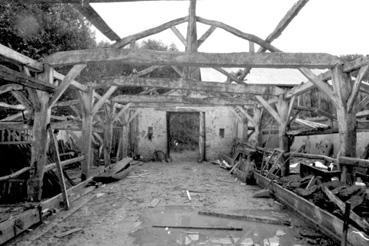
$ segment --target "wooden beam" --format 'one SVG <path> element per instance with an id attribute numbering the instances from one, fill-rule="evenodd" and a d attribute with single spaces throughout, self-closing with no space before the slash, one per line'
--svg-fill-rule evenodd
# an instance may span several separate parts
<path id="1" fill-rule="evenodd" d="M 254 127 L 256 124 L 256 122 L 255 122 L 253 117 L 249 115 L 247 111 L 241 106 L 236 106 L 236 107 L 247 119 L 247 120 L 251 122 Z"/>
<path id="2" fill-rule="evenodd" d="M 349 73 L 360 68 L 369 64 L 369 59 L 367 56 L 363 56 L 349 62 L 345 62 L 343 66 L 343 70 L 345 73 Z M 292 88 L 291 90 L 286 93 L 286 98 L 290 98 L 294 95 L 299 95 L 315 87 L 315 84 L 309 81 L 308 81 Z M 326 80 L 332 79 L 332 71 L 328 71 L 318 75 L 319 80 L 324 81 L 328 81 Z M 369 94 L 369 88 L 366 84 L 362 83 L 361 90 L 361 91 L 365 90 L 364 91 Z"/>
<path id="3" fill-rule="evenodd" d="M 62 167 L 60 157 L 58 146 L 58 142 L 56 137 L 53 132 L 53 131 L 50 126 L 48 130 L 48 132 L 52 143 L 51 146 L 53 146 L 55 155 L 55 160 L 58 178 L 59 179 L 59 183 L 63 199 L 64 204 L 63 205 L 66 210 L 68 210 L 70 207 L 69 199 L 68 197 L 66 185 L 65 181 Z"/>
<path id="4" fill-rule="evenodd" d="M 86 66 L 86 64 L 76 64 L 78 65 L 74 65 L 73 67 L 64 78 L 60 86 L 56 89 L 54 94 L 52 98 L 50 99 L 49 103 L 49 107 L 53 107 L 54 105 L 59 99 L 67 89 L 72 82 L 81 72 Z"/>
<path id="5" fill-rule="evenodd" d="M 25 110 L 26 108 L 25 106 L 21 104 L 17 105 L 11 105 L 6 103 L 0 102 L 0 107 L 9 109 L 20 110 Z"/>
<path id="6" fill-rule="evenodd" d="M 221 73 L 226 76 L 229 80 L 230 83 L 232 80 L 240 84 L 245 83 L 241 80 L 240 80 L 235 76 L 223 69 L 224 68 L 218 67 L 213 67 L 213 69 Z"/>
<path id="7" fill-rule="evenodd" d="M 30 111 L 34 110 L 33 109 L 33 104 L 22 91 L 12 91 L 12 94 L 17 100 L 19 102 L 24 106 Z"/>
<path id="8" fill-rule="evenodd" d="M 201 23 L 217 27 L 218 28 L 222 29 L 238 37 L 255 43 L 267 49 L 268 50 L 275 52 L 279 52 L 280 50 L 273 46 L 268 42 L 257 36 L 252 34 L 242 32 L 242 31 L 226 24 L 218 21 L 210 20 L 200 17 L 197 16 L 197 21 Z"/>
<path id="9" fill-rule="evenodd" d="M 83 141 L 82 150 L 83 154 L 86 158 L 84 162 L 82 162 L 81 169 L 81 179 L 84 180 L 88 179 L 90 172 L 90 168 L 93 162 L 92 143 L 92 137 L 93 123 L 92 125 L 93 115 L 92 113 L 93 109 L 93 98 L 94 92 L 91 87 L 87 92 L 80 92 L 81 107 L 82 119 L 82 143 Z"/>
<path id="10" fill-rule="evenodd" d="M 111 86 L 99 100 L 94 106 L 92 112 L 93 115 L 95 115 L 101 107 L 110 96 L 115 92 L 118 87 L 116 86 Z"/>
<path id="11" fill-rule="evenodd" d="M 0 45 L 0 56 L 16 62 L 19 63 L 39 72 L 43 71 L 44 69 L 43 64 L 26 56 L 7 47 L 1 44 Z"/>
<path id="12" fill-rule="evenodd" d="M 106 23 L 94 9 L 88 2 L 92 2 L 90 1 L 86 2 L 88 3 L 83 3 L 83 0 L 81 4 L 73 4 L 74 7 L 92 23 L 96 28 L 108 38 L 113 41 L 118 41 L 121 39 L 120 38 Z"/>
<path id="13" fill-rule="evenodd" d="M 206 40 L 216 29 L 218 27 L 214 26 L 210 26 L 210 28 L 199 38 L 197 44 L 198 42 L 198 47 L 200 47 Z"/>
<path id="14" fill-rule="evenodd" d="M 280 125 L 281 124 L 283 123 L 279 115 L 271 106 L 263 97 L 257 95 L 257 96 L 254 97 L 260 102 L 260 103 Z"/>
<path id="15" fill-rule="evenodd" d="M 120 61 L 127 64 L 158 65 L 182 65 L 206 67 L 220 66 L 223 67 L 243 67 L 245 66 L 265 68 L 298 68 L 302 67 L 311 68 L 330 68 L 339 62 L 339 58 L 328 54 L 320 53 L 284 53 L 280 52 L 252 54 L 247 52 L 235 53 L 196 53 L 188 54 L 181 52 L 155 51 L 149 50 L 102 48 L 79 50 L 58 52 L 47 57 L 44 61 L 53 66 L 70 65 L 81 63 L 86 63 L 108 61 Z"/>
<path id="16" fill-rule="evenodd" d="M 300 72 L 306 77 L 316 86 L 334 103 L 337 104 L 337 99 L 333 92 L 333 89 L 327 84 L 321 80 L 320 80 L 318 76 L 316 76 L 313 72 L 308 69 L 303 68 L 299 68 Z"/>
<path id="17" fill-rule="evenodd" d="M 186 45 L 186 40 L 179 30 L 174 26 L 171 26 L 170 28 L 171 30 L 175 35 L 182 43 L 185 47 Z"/>
<path id="18" fill-rule="evenodd" d="M 29 201 L 40 201 L 42 193 L 42 183 L 44 172 L 44 168 L 47 162 L 48 136 L 47 127 L 50 122 L 51 110 L 48 106 L 49 96 L 46 92 L 42 91 L 38 91 L 38 96 L 40 107 L 38 110 L 35 110 L 33 120 L 34 118 L 32 134 L 33 139 L 31 147 L 31 165 L 30 177 L 27 184 L 27 193 Z M 39 75 L 39 79 L 47 83 L 51 83 L 53 80 L 53 69 L 47 66 L 45 68 L 45 72 Z"/>
<path id="19" fill-rule="evenodd" d="M 369 63 L 368 65 L 361 67 L 355 81 L 353 86 L 349 97 L 347 103 L 347 110 L 348 112 L 352 111 L 353 107 L 358 95 L 361 83 L 364 77 L 367 73 L 369 69 Z"/>
<path id="20" fill-rule="evenodd" d="M 216 98 L 212 97 L 198 98 L 194 97 L 174 96 L 161 96 L 163 95 L 158 96 L 136 95 L 120 95 L 110 99 L 114 102 L 125 103 L 157 103 L 161 104 L 174 103 L 193 104 L 202 105 L 220 105 L 225 106 L 242 105 L 251 104 L 254 102 L 251 100 L 240 99 L 232 98 Z"/>
<path id="21" fill-rule="evenodd" d="M 84 3 L 84 1 L 82 0 L 25 0 L 25 2 L 38 3 L 47 3 L 51 4 L 62 3 L 66 4 L 69 3 L 73 4 L 78 3 Z M 88 3 L 102 3 L 121 2 L 138 2 L 143 1 L 141 2 L 150 1 L 188 1 L 186 0 L 88 0 Z"/>
<path id="22" fill-rule="evenodd" d="M 290 23 L 298 14 L 308 1 L 309 0 L 299 0 L 291 7 L 282 19 L 268 36 L 265 40 L 266 42 L 270 43 L 279 37 L 286 28 Z M 251 70 L 251 67 L 246 67 L 248 68 L 245 68 L 241 75 L 240 79 L 243 80 Z M 257 52 L 260 53 L 267 51 L 266 47 L 261 46 L 258 50 Z"/>
<path id="23" fill-rule="evenodd" d="M 16 84 L 5 84 L 0 86 L 0 95 L 8 92 L 22 90 L 23 88 L 23 86 Z"/>
<path id="24" fill-rule="evenodd" d="M 173 26 L 175 26 L 183 23 L 187 21 L 189 17 L 183 17 L 165 23 L 156 27 L 149 29 L 139 33 L 122 38 L 121 40 L 115 43 L 112 47 L 117 48 L 122 48 L 127 45 L 131 43 L 132 41 L 136 41 L 143 38 L 159 33 Z"/>
<path id="25" fill-rule="evenodd" d="M 133 104 L 131 103 L 127 103 L 114 117 L 113 122 L 118 121 L 121 116 L 124 115 Z"/>
<path id="26" fill-rule="evenodd" d="M 39 90 L 49 92 L 49 93 L 54 91 L 55 87 L 50 84 L 47 84 L 37 79 L 28 76 L 22 73 L 8 68 L 4 66 L 0 65 L 0 79 L 8 83 L 12 83 L 22 85 L 27 87 L 30 88 Z"/>

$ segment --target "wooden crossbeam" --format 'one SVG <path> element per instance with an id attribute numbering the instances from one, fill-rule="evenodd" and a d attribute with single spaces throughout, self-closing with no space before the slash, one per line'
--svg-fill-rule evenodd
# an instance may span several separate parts
<path id="1" fill-rule="evenodd" d="M 76 64 L 78 65 L 74 65 L 73 67 L 64 78 L 60 86 L 56 89 L 54 94 L 52 98 L 49 101 L 49 107 L 52 107 L 59 99 L 67 89 L 72 82 L 81 72 L 86 66 L 86 64 Z"/>
<path id="2" fill-rule="evenodd" d="M 86 3 L 84 4 L 74 4 L 73 6 L 83 15 L 102 33 L 112 41 L 116 41 L 120 40 L 120 38 L 106 23 L 100 16 L 90 5 L 91 4 Z M 90 2 L 92 1 L 87 1 Z"/>
<path id="3" fill-rule="evenodd" d="M 174 26 L 171 26 L 170 28 L 175 35 L 182 43 L 182 44 L 186 46 L 186 40 L 179 30 Z"/>
<path id="4" fill-rule="evenodd" d="M 177 89 L 195 91 L 200 91 L 221 93 L 246 94 L 269 95 L 276 95 L 280 94 L 278 89 L 273 89 L 277 87 L 262 85 L 232 84 L 227 83 L 213 82 L 207 82 L 203 81 L 199 82 L 190 80 L 182 79 L 154 78 L 143 78 L 128 76 L 116 76 L 112 77 L 108 77 L 102 78 L 99 82 L 106 86 L 110 86 L 112 85 L 116 86 L 139 87 L 159 88 L 170 89 Z M 98 84 L 97 87 L 101 87 Z"/>
<path id="5" fill-rule="evenodd" d="M 29 110 L 32 110 L 33 108 L 33 104 L 22 91 L 12 91 L 12 94 L 17 100 L 19 102 Z"/>
<path id="6" fill-rule="evenodd" d="M 259 96 L 255 96 L 256 98 L 263 106 L 277 122 L 281 124 L 283 123 L 279 115 L 276 110 L 274 110 L 271 106 L 263 97 Z"/>
<path id="7" fill-rule="evenodd" d="M 111 86 L 103 96 L 99 99 L 97 103 L 93 106 L 92 115 L 96 114 L 101 107 L 105 102 L 115 91 L 118 87 L 116 86 Z"/>
<path id="8" fill-rule="evenodd" d="M 219 67 L 213 67 L 213 69 L 221 73 L 226 76 L 229 80 L 230 83 L 232 80 L 238 83 L 242 83 L 244 82 L 240 80 L 235 76 L 223 69 Z"/>
<path id="9" fill-rule="evenodd" d="M 127 103 L 114 117 L 113 122 L 116 121 L 118 121 L 120 117 L 126 113 L 129 108 L 134 104 L 130 103 Z"/>
<path id="10" fill-rule="evenodd" d="M 144 31 L 139 33 L 122 38 L 121 40 L 115 43 L 112 47 L 117 48 L 122 48 L 127 45 L 131 43 L 146 37 L 159 33 L 168 29 L 173 26 L 175 26 L 183 23 L 187 21 L 189 17 L 183 17 L 181 18 L 175 19 L 171 21 L 165 23 L 153 28 Z"/>
<path id="11" fill-rule="evenodd" d="M 121 95 L 111 98 L 112 102 L 126 103 L 154 103 L 162 105 L 170 104 L 174 103 L 175 104 L 185 104 L 208 105 L 230 106 L 237 105 L 249 105 L 254 102 L 251 100 L 240 99 L 230 98 L 219 98 L 211 97 L 199 98 L 195 97 L 175 96 L 167 96 L 159 95 L 155 96 L 141 95 Z"/>
<path id="12" fill-rule="evenodd" d="M 247 119 L 247 120 L 251 122 L 254 127 L 256 125 L 256 123 L 253 117 L 250 115 L 248 113 L 242 106 L 236 106 L 237 109 L 241 112 L 242 112 L 242 113 Z"/>
<path id="13" fill-rule="evenodd" d="M 21 85 L 15 84 L 4 84 L 6 85 L 1 85 L 0 88 L 0 95 L 5 93 L 8 92 L 20 90 L 24 89 L 23 88 Z"/>
<path id="14" fill-rule="evenodd" d="M 50 84 L 47 84 L 38 79 L 33 78 L 28 76 L 24 74 L 8 68 L 4 66 L 0 65 L 0 79 L 1 79 L 7 83 L 10 83 L 19 84 L 29 88 L 35 89 L 43 91 L 52 92 L 55 90 L 55 87 Z"/>
<path id="15" fill-rule="evenodd" d="M 210 26 L 210 27 L 198 40 L 198 47 L 200 47 L 206 40 L 216 29 L 218 27 L 214 26 Z"/>
<path id="16" fill-rule="evenodd" d="M 181 52 L 168 52 L 148 50 L 104 48 L 91 49 L 58 52 L 47 57 L 44 61 L 53 66 L 71 65 L 81 63 L 86 63 L 108 61 L 120 61 L 127 64 L 158 65 L 177 65 L 207 67 L 213 67 L 217 66 L 224 67 L 243 67 L 247 66 L 259 68 L 298 68 L 302 67 L 311 68 L 331 68 L 340 61 L 338 57 L 322 53 L 284 53 L 280 52 L 268 53 L 260 53 L 258 54 L 245 52 L 237 53 L 196 53 L 188 54 Z"/>
<path id="17" fill-rule="evenodd" d="M 351 93 L 348 99 L 347 104 L 347 111 L 350 112 L 353 108 L 357 95 L 358 95 L 361 83 L 364 77 L 367 73 L 369 69 L 369 63 L 368 65 L 361 67 L 355 81 L 351 91 Z"/>
<path id="18" fill-rule="evenodd" d="M 224 23 L 218 21 L 205 19 L 206 18 L 199 17 L 197 16 L 196 18 L 198 22 L 208 25 L 217 27 L 218 28 L 222 29 L 240 38 L 253 42 L 266 49 L 270 51 L 277 52 L 281 51 L 275 47 L 268 42 L 259 37 L 255 35 L 243 32 L 242 31 Z"/>
<path id="19" fill-rule="evenodd" d="M 367 56 L 363 56 L 349 62 L 345 62 L 343 66 L 343 71 L 347 73 L 351 72 L 352 71 L 360 69 L 360 68 L 369 64 L 369 57 Z M 310 81 L 308 81 L 292 88 L 286 94 L 286 98 L 290 98 L 295 95 L 300 95 L 313 88 L 315 88 L 315 84 Z M 332 78 L 332 74 L 331 71 L 327 71 L 317 76 L 321 81 L 326 81 Z M 362 83 L 360 91 L 369 91 L 369 87 Z"/>

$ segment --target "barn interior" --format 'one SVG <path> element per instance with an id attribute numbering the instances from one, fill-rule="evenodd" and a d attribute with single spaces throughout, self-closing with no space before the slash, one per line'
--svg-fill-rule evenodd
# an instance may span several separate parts
<path id="1" fill-rule="evenodd" d="M 111 29 L 89 3 L 115 1 L 105 0 L 52 0 L 53 3 L 70 4 L 114 43 L 105 48 L 59 51 L 37 61 L 10 48 L 8 44 L 0 44 L 0 95 L 2 99 L 11 96 L 15 100 L 0 102 L 0 107 L 6 110 L 0 121 L 0 150 L 2 163 L 0 171 L 0 244 L 35 245 L 305 245 L 369 245 L 369 170 L 368 119 L 369 87 L 368 80 L 369 58 L 364 55 L 340 57 L 324 53 L 300 53 L 284 52 L 272 44 L 282 33 L 309 1 L 299 0 L 291 7 L 269 35 L 264 39 L 216 20 L 209 20 L 196 15 L 196 0 L 189 0 L 188 15 L 122 38 Z M 247 83 L 247 77 L 253 68 L 278 69 L 295 69 L 307 79 L 300 85 Z M 198 52 L 199 47 L 217 30 L 222 30 L 248 42 L 247 52 L 227 53 Z M 137 47 L 137 41 L 170 29 L 185 47 L 184 53 L 177 50 L 161 51 Z M 213 69 L 228 77 L 226 82 L 202 81 L 201 68 Z M 200 36 L 197 31 L 198 24 L 207 26 L 207 30 Z M 113 73 L 111 67 L 124 67 L 126 72 Z M 101 71 L 98 77 L 88 77 L 91 70 Z M 178 30 L 177 25 L 186 25 L 186 35 Z M 228 68 L 239 68 L 238 72 L 230 72 Z M 39 4 L 47 0 L 34 0 Z"/>

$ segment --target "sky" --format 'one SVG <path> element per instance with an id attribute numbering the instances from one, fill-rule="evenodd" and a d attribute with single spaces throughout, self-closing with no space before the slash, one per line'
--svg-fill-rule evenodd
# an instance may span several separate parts
<path id="1" fill-rule="evenodd" d="M 369 54 L 369 36 L 367 24 L 369 23 L 369 0 L 310 0 L 284 31 L 281 36 L 271 44 L 286 52 L 321 52 L 335 55 L 352 54 Z M 265 39 L 297 0 L 197 0 L 197 6 L 196 15 L 208 19 L 220 21 L 239 29 L 244 32 L 253 34 Z M 119 36 L 124 37 L 159 25 L 170 20 L 188 15 L 189 1 L 158 1 L 146 2 L 104 3 L 96 3 L 91 5 Z M 248 42 L 219 29 L 217 29 L 200 48 L 199 52 L 248 52 Z M 266 69 L 254 69 L 248 78 L 248 82 L 267 82 L 272 79 L 274 83 L 299 83 L 306 80 L 300 73 L 294 70 Z M 174 43 L 181 50 L 185 49 L 182 44 L 171 31 L 167 30 L 158 35 L 151 36 L 150 38 L 159 40 L 168 45 Z M 208 69 L 202 69 L 202 74 L 206 74 L 204 80 L 224 80 L 225 76 Z M 198 37 L 207 30 L 208 26 L 198 24 Z M 102 34 L 96 31 L 96 37 L 98 41 L 108 41 Z M 186 24 L 177 26 L 184 36 L 186 32 Z"/>

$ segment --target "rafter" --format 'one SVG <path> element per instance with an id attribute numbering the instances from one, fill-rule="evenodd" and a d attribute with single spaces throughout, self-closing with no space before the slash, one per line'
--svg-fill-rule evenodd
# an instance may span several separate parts
<path id="1" fill-rule="evenodd" d="M 260 103 L 268 112 L 279 124 L 281 124 L 283 123 L 279 115 L 276 110 L 271 107 L 271 106 L 263 97 L 259 96 L 255 96 L 256 98 Z"/>
<path id="2" fill-rule="evenodd" d="M 186 104 L 209 105 L 229 106 L 238 105 L 246 105 L 254 103 L 252 100 L 238 99 L 232 98 L 222 98 L 206 97 L 202 98 L 196 97 L 174 96 L 166 96 L 160 95 L 156 96 L 138 95 L 119 95 L 111 99 L 112 101 L 122 103 L 158 103 L 162 105 L 174 103 Z"/>
<path id="3" fill-rule="evenodd" d="M 52 107 L 60 98 L 67 89 L 72 82 L 81 72 L 86 66 L 86 64 L 76 64 L 78 65 L 74 65 L 73 67 L 64 78 L 60 86 L 56 89 L 54 94 L 52 98 L 49 101 L 49 107 Z"/>
<path id="4" fill-rule="evenodd" d="M 108 38 L 113 41 L 117 41 L 121 39 L 120 38 L 106 23 L 100 16 L 92 7 L 88 2 L 87 3 L 81 4 L 73 4 L 74 7 L 92 23 L 96 28 Z"/>
<path id="5" fill-rule="evenodd" d="M 339 58 L 325 53 L 283 53 L 279 52 L 254 54 L 246 52 L 236 53 L 196 53 L 188 54 L 181 52 L 168 52 L 148 50 L 101 48 L 95 49 L 79 50 L 58 52 L 47 57 L 45 61 L 53 66 L 71 65 L 81 63 L 86 63 L 108 61 L 120 61 L 127 64 L 132 63 L 146 65 L 177 65 L 207 67 L 219 66 L 224 67 L 242 67 L 247 66 L 259 68 L 297 68 L 301 67 L 312 68 L 330 68 L 339 62 Z"/>
<path id="6" fill-rule="evenodd" d="M 309 0 L 300 0 L 296 2 L 277 25 L 275 28 L 268 36 L 265 40 L 266 42 L 270 43 L 279 37 L 286 28 L 291 22 L 298 14 L 308 1 Z M 251 67 L 246 67 L 248 68 L 245 68 L 240 77 L 241 80 L 243 80 L 251 70 Z M 265 52 L 267 49 L 264 47 L 260 47 L 257 52 L 260 53 Z"/>
<path id="7" fill-rule="evenodd" d="M 235 95 L 248 95 L 252 94 L 261 95 L 280 95 L 280 90 L 273 86 L 265 85 L 232 84 L 226 83 L 215 82 L 195 81 L 183 79 L 155 78 L 143 78 L 127 76 L 115 76 L 113 77 L 109 77 L 101 78 L 100 82 L 105 86 L 109 86 L 113 85 L 116 86 L 139 87 L 157 88 L 170 89 L 177 89 L 195 91 L 204 91 L 210 93 L 214 92 L 219 93 L 231 93 Z M 97 87 L 101 87 L 99 84 Z"/>
<path id="8" fill-rule="evenodd" d="M 53 92 L 55 88 L 55 87 L 50 84 L 45 83 L 40 80 L 28 76 L 24 74 L 8 68 L 4 66 L 0 65 L 0 79 L 1 79 L 7 83 L 12 83 L 22 85 L 30 88 L 49 92 Z"/>
<path id="9" fill-rule="evenodd" d="M 131 43 L 132 41 L 136 41 L 149 36 L 159 33 L 166 30 L 171 27 L 174 26 L 181 24 L 187 21 L 189 17 L 183 17 L 181 18 L 175 19 L 153 28 L 144 31 L 139 33 L 122 38 L 120 41 L 116 42 L 113 46 L 115 48 L 122 48 L 127 45 Z"/>

